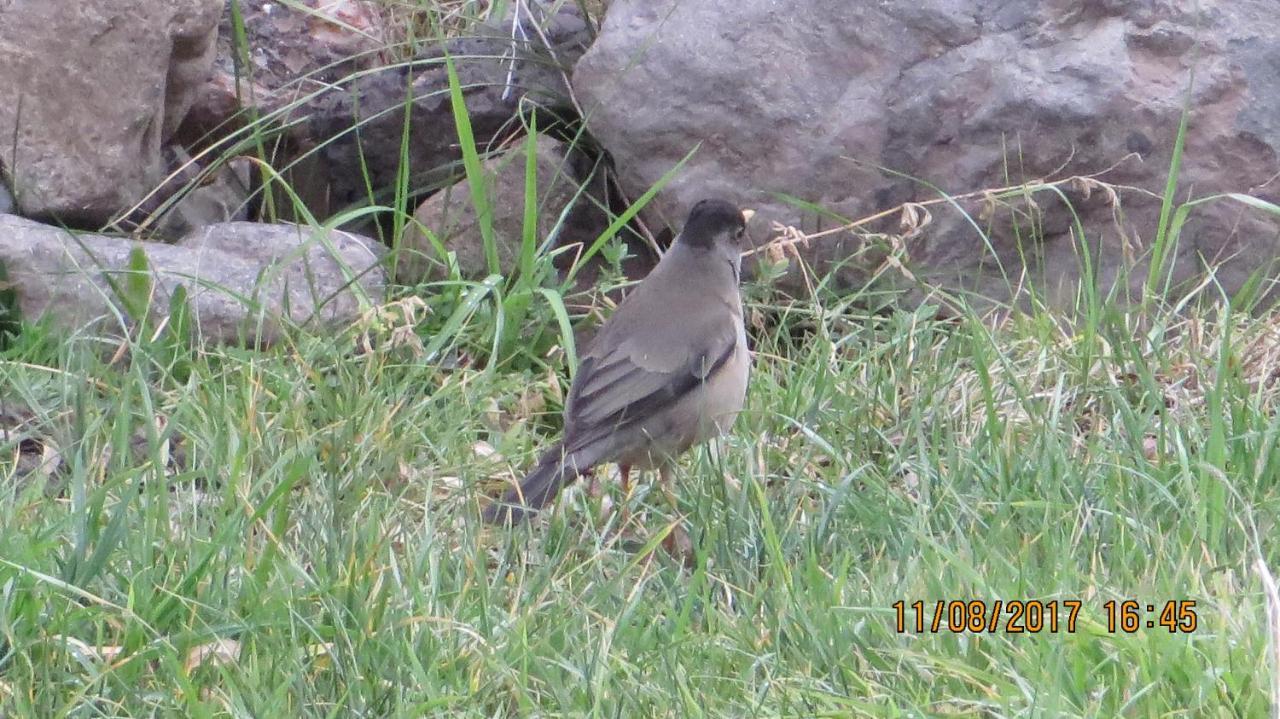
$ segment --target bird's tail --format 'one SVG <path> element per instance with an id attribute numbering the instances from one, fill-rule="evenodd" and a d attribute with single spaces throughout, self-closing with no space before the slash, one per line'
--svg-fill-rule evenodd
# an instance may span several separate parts
<path id="1" fill-rule="evenodd" d="M 484 510 L 483 517 L 486 522 L 502 524 L 515 524 L 525 520 L 552 500 L 564 486 L 574 481 L 587 470 L 587 466 L 580 467 L 572 455 L 566 455 L 562 444 L 558 444 L 543 455 L 535 466 L 516 488 L 511 489 Z"/>

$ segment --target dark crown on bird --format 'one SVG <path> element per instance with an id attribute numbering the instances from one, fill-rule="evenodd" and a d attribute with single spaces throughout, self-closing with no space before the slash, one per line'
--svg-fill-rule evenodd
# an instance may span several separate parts
<path id="1" fill-rule="evenodd" d="M 745 219 L 741 210 L 731 203 L 720 199 L 704 199 L 695 204 L 691 210 L 680 235 L 682 242 L 695 246 L 702 247 L 710 246 L 717 234 L 724 231 L 734 232 L 745 227 Z"/>

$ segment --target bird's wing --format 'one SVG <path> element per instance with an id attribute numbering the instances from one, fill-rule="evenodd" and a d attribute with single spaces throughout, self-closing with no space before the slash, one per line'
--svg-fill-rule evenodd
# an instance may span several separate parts
<path id="1" fill-rule="evenodd" d="M 583 356 L 569 394 L 565 441 L 570 447 L 582 445 L 598 437 L 652 417 L 671 406 L 714 376 L 734 354 L 738 336 L 733 314 L 721 308 L 720 312 L 697 312 L 691 317 L 652 320 L 617 332 L 603 332 Z M 614 317 L 624 323 L 613 325 L 625 327 L 628 317 Z"/>

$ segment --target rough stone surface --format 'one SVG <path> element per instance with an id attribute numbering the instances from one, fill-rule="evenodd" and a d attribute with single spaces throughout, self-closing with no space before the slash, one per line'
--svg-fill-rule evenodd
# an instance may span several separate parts
<path id="1" fill-rule="evenodd" d="M 175 129 L 205 78 L 212 61 L 217 20 L 225 0 L 97 0 L 85 3 L 14 0 L 0 3 L 0 131 L 0 164 L 10 179 L 19 210 L 28 217 L 53 217 L 76 226 L 99 226 L 138 200 L 164 176 L 160 153 L 163 140 Z"/>
<path id="2" fill-rule="evenodd" d="M 580 192 L 584 180 L 569 160 L 565 144 L 543 136 L 538 139 L 536 148 L 538 215 L 537 239 L 540 244 L 561 224 L 553 246 L 564 246 L 575 242 L 586 243 L 595 239 L 607 226 L 607 220 L 591 199 L 597 192 L 590 186 Z M 462 276 L 477 278 L 486 276 L 489 272 L 469 181 L 464 179 L 457 184 L 436 193 L 423 202 L 415 212 L 415 219 L 449 250 L 455 252 Z M 508 273 L 515 269 L 523 237 L 526 155 L 521 144 L 505 153 L 489 159 L 483 165 L 493 210 L 492 224 L 501 272 Z M 408 284 L 441 277 L 444 266 L 432 243 L 418 227 L 412 226 L 405 231 L 396 273 L 398 281 Z"/>
<path id="3" fill-rule="evenodd" d="M 128 228 L 144 231 L 154 238 L 177 239 L 199 228 L 219 223 L 249 219 L 254 183 L 254 164 L 248 157 L 234 157 L 207 170 L 178 147 L 169 147 L 164 154 L 172 170 L 166 182 L 142 204 L 134 220 L 137 224 Z"/>
<path id="4" fill-rule="evenodd" d="M 590 42 L 591 30 L 574 2 L 525 0 L 513 39 L 513 3 L 507 3 L 508 17 L 474 27 L 464 35 L 439 43 L 418 41 L 426 47 L 413 56 L 397 36 L 409 19 L 397 16 L 398 6 L 367 0 L 299 0 L 307 9 L 276 3 L 249 3 L 240 5 L 252 63 L 249 73 L 237 67 L 229 12 L 224 15 L 215 69 L 179 133 L 179 140 L 197 150 L 214 145 L 256 116 L 285 127 L 274 163 L 312 212 L 322 217 L 369 201 L 370 186 L 378 203 L 392 200 L 401 164 L 405 98 L 412 92 L 411 141 L 407 146 L 413 194 L 425 194 L 450 182 L 460 158 L 443 58 L 447 49 L 460 75 L 477 144 L 486 151 L 519 132 L 516 116 L 524 100 L 572 117 L 567 76 Z"/>
<path id="5" fill-rule="evenodd" d="M 572 66 L 590 44 L 592 32 L 574 3 L 525 0 L 514 40 L 512 16 L 477 26 L 471 34 L 425 45 L 414 57 L 396 42 L 385 21 L 386 4 L 360 0 L 302 0 L 308 11 L 274 2 L 241 4 L 252 64 L 251 73 L 237 72 L 229 12 L 224 18 L 216 69 L 178 135 L 184 143 L 199 149 L 215 143 L 256 115 L 287 127 L 276 164 L 306 205 L 322 217 L 351 206 L 367 204 L 371 185 L 379 203 L 391 200 L 401 163 L 405 96 L 413 94 L 408 153 L 412 189 L 425 190 L 448 182 L 460 157 L 444 61 L 446 51 L 456 63 L 477 143 L 486 150 L 517 131 L 516 116 L 523 100 L 561 112 L 571 107 L 567 82 Z"/>
<path id="6" fill-rule="evenodd" d="M 412 91 L 408 153 L 413 187 L 426 187 L 446 180 L 450 172 L 449 165 L 461 160 L 444 59 L 446 50 L 455 63 L 477 145 L 485 150 L 505 130 L 512 130 L 522 101 L 559 110 L 570 106 L 567 76 L 589 42 L 589 33 L 571 3 L 549 18 L 530 19 L 522 15 L 523 38 L 512 39 L 510 24 L 479 27 L 473 36 L 455 38 L 425 54 L 412 66 L 394 66 L 351 79 L 294 111 L 307 119 L 305 144 L 314 145 L 316 165 L 311 175 L 324 181 L 324 186 L 309 188 L 309 195 L 323 197 L 333 210 L 368 202 L 368 187 L 362 173 L 367 170 L 371 187 L 388 193 L 393 188 L 401 162 L 405 96 Z"/>
<path id="7" fill-rule="evenodd" d="M 634 196 L 652 185 L 700 143 L 700 149 L 656 200 L 656 217 L 675 222 L 702 196 L 720 194 L 760 210 L 750 230 L 757 243 L 770 235 L 771 220 L 809 231 L 833 224 L 775 198 L 784 192 L 851 218 L 939 196 L 920 179 L 954 195 L 1040 179 L 1095 173 L 1120 163 L 1105 179 L 1124 185 L 1119 221 L 1104 191 L 1063 187 L 1081 219 L 1104 288 L 1115 281 L 1135 292 L 1156 232 L 1162 191 L 1193 65 L 1195 74 L 1180 196 L 1237 191 L 1280 202 L 1280 72 L 1280 19 L 1273 0 L 1203 3 L 1192 0 L 956 2 L 952 0 L 865 3 L 842 0 L 740 0 L 617 0 L 611 3 L 601 35 L 576 67 L 573 84 L 593 134 L 615 158 L 624 188 Z M 1068 304 L 1080 270 L 1081 246 L 1072 236 L 1072 213 L 1053 193 L 1039 193 L 1033 206 L 1015 199 L 961 202 L 972 220 L 945 205 L 932 206 L 933 223 L 906 242 L 907 265 L 920 279 L 1006 301 L 1021 286 L 1039 288 L 1055 304 Z M 1280 248 L 1276 220 L 1229 201 L 1197 207 L 1178 245 L 1175 279 L 1192 278 L 1206 261 L 1223 262 L 1216 278 L 1230 291 L 1241 286 L 1250 272 L 1270 266 Z M 801 252 L 823 270 L 844 259 L 838 284 L 858 288 L 885 254 L 865 253 L 865 240 L 846 233 L 814 241 Z M 871 229 L 897 232 L 896 218 Z M 975 227 L 989 231 L 994 255 Z"/>
<path id="8" fill-rule="evenodd" d="M 362 293 L 374 303 L 382 301 L 385 284 L 381 245 L 367 238 L 336 231 L 324 234 L 305 227 L 236 222 L 208 226 L 173 245 L 86 234 L 79 235 L 11 215 L 0 215 L 0 259 L 17 294 L 19 311 L 25 320 L 51 316 L 57 324 L 72 330 L 90 324 L 108 331 L 119 326 L 111 306 L 119 307 L 105 276 L 128 269 L 130 251 L 139 246 L 146 252 L 155 290 L 151 311 L 165 314 L 176 286 L 184 284 L 197 333 L 206 341 L 232 343 L 241 342 L 269 344 L 279 338 L 285 310 L 291 323 L 322 327 L 342 326 L 357 317 L 362 305 L 349 278 L 355 278 Z"/>
<path id="9" fill-rule="evenodd" d="M 382 51 L 387 45 L 378 4 L 369 0 L 301 0 L 298 6 L 256 0 L 239 4 L 252 67 L 237 68 L 236 32 L 229 3 L 220 21 L 213 72 L 199 89 L 198 97 L 181 128 L 178 138 L 189 146 L 202 147 L 247 124 L 250 114 L 242 112 L 241 101 L 256 110 L 256 116 L 267 116 L 327 84 L 337 82 L 350 75 L 380 66 L 389 60 Z"/>

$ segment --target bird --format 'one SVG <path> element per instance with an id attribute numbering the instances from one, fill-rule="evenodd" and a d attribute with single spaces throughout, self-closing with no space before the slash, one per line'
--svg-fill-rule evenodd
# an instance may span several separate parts
<path id="1" fill-rule="evenodd" d="M 744 404 L 751 364 L 739 287 L 746 224 L 754 213 L 722 199 L 704 199 L 693 205 L 681 230 L 652 271 L 629 293 L 586 346 L 566 398 L 562 439 L 545 452 L 521 482 L 485 508 L 482 518 L 493 524 L 519 524 L 553 500 L 563 487 L 602 464 L 618 463 L 624 493 L 628 490 L 631 470 L 658 470 L 663 489 L 672 500 L 670 477 L 678 457 L 691 447 L 728 432 Z"/>

